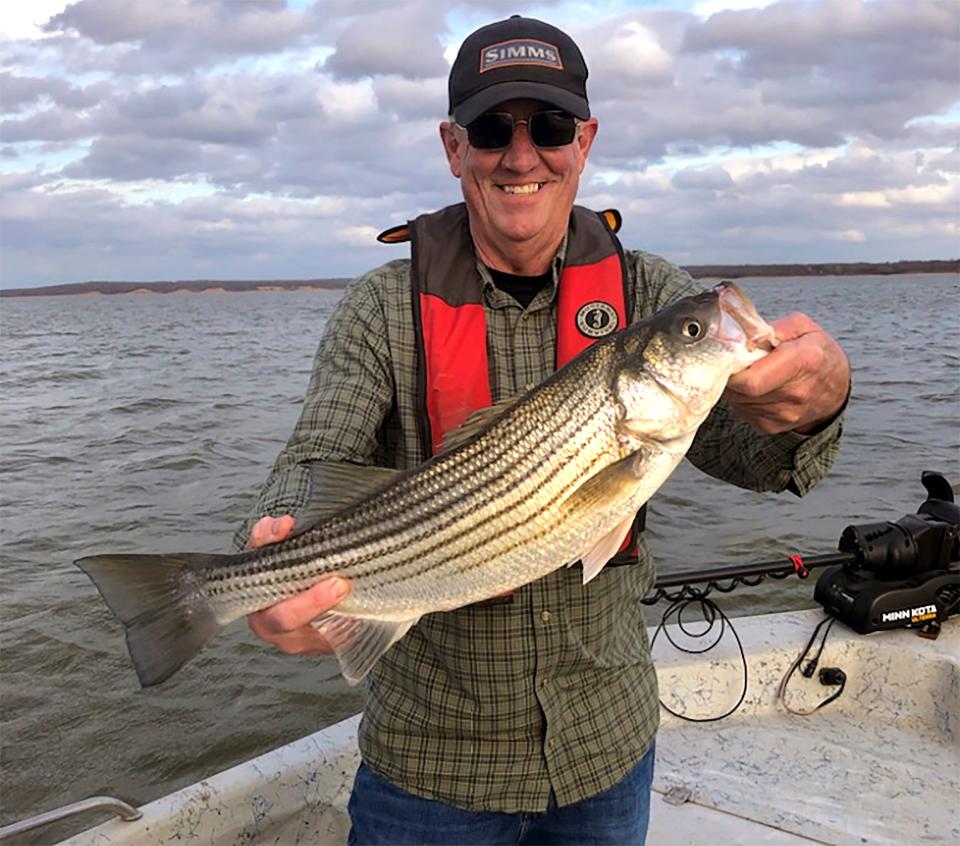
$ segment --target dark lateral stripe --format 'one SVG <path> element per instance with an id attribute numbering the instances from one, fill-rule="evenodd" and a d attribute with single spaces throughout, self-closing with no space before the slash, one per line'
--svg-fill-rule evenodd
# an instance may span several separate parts
<path id="1" fill-rule="evenodd" d="M 502 506 L 492 512 L 491 519 L 513 509 L 522 514 L 523 508 L 516 508 L 516 501 L 492 491 L 477 502 L 475 495 L 469 502 L 465 497 L 458 497 L 458 507 L 450 507 L 439 513 L 439 519 L 426 526 L 416 538 L 406 543 L 399 541 L 389 549 L 390 553 L 406 549 L 410 553 L 401 561 L 366 570 L 359 569 L 357 565 L 361 563 L 361 559 L 355 559 L 350 565 L 355 578 L 372 578 L 386 572 L 403 569 L 405 573 L 411 573 L 410 563 L 415 563 L 439 550 L 450 547 L 451 539 L 442 535 L 445 531 L 455 528 L 463 523 L 464 513 L 483 513 L 497 502 L 502 502 Z M 511 480 L 513 488 L 536 476 L 543 467 L 551 464 L 555 457 L 547 451 L 543 451 L 538 461 L 522 475 Z M 456 541 L 485 530 L 483 523 L 476 523 L 459 529 L 452 541 Z M 381 552 L 375 556 L 366 557 L 379 560 L 389 553 Z M 434 570 L 438 566 L 435 562 L 427 569 Z M 414 568 L 412 573 L 419 574 L 422 570 Z M 425 540 L 427 545 L 422 545 Z"/>
<path id="2" fill-rule="evenodd" d="M 442 535 L 461 521 L 463 506 L 468 503 L 471 511 L 486 509 L 503 494 L 490 486 L 499 480 L 498 463 L 513 460 L 516 451 L 543 456 L 519 481 L 526 480 L 552 458 L 556 446 L 543 442 L 576 440 L 576 434 L 590 427 L 609 399 L 605 367 L 591 355 L 566 373 L 567 378 L 542 388 L 553 393 L 548 409 L 537 409 L 538 413 L 517 413 L 520 409 L 511 410 L 512 426 L 496 426 L 496 436 L 483 438 L 473 445 L 474 454 L 464 461 L 461 453 L 449 463 L 426 472 L 440 475 L 440 479 L 460 473 L 462 492 L 451 502 L 430 494 L 423 482 L 429 475 L 416 473 L 370 503 L 385 507 L 379 523 L 388 524 L 397 541 L 385 547 L 353 558 L 349 565 L 357 578 L 371 578 L 391 569 L 409 568 L 410 557 L 423 556 L 422 544 L 433 538 L 436 542 L 425 547 L 428 551 L 451 542 Z M 320 539 L 307 533 L 281 549 L 259 550 L 243 554 L 237 564 L 210 576 L 210 581 L 238 582 L 242 585 L 277 584 L 277 576 L 268 574 L 315 565 L 321 558 L 345 556 L 359 548 L 390 540 L 367 521 L 370 514 L 346 518 L 341 525 L 331 524 L 332 534 Z M 364 565 L 401 552 L 405 548 L 418 550 L 413 555 L 392 565 L 364 570 Z M 583 393 L 578 376 L 591 376 L 591 389 Z M 590 413 L 584 414 L 584 402 L 597 391 Z M 412 539 L 400 540 L 402 534 L 413 534 Z M 520 408 L 534 405 L 527 399 Z"/>
<path id="3" fill-rule="evenodd" d="M 546 428 L 554 438 L 570 439 L 571 434 L 585 427 L 605 404 L 602 398 L 588 414 L 583 415 L 584 401 L 576 402 L 576 394 L 581 393 L 571 379 L 568 390 L 552 404 L 553 408 L 546 414 L 520 416 L 523 427 L 497 427 L 497 437 L 484 438 L 474 445 L 475 454 L 465 461 L 445 465 L 440 472 L 444 474 L 453 473 L 455 467 L 466 474 L 458 501 L 469 499 L 491 484 L 499 474 L 498 465 L 510 459 L 512 452 L 525 446 L 524 441 L 531 441 L 528 452 L 543 451 L 543 432 Z M 382 495 L 370 503 L 384 501 L 387 506 L 380 520 L 391 525 L 391 533 L 413 532 L 415 542 L 435 530 L 435 523 L 451 505 L 438 502 L 422 483 L 426 476 L 410 476 L 386 495 Z M 348 516 L 341 530 L 330 538 L 324 554 L 332 556 L 346 553 L 357 546 L 357 537 L 374 529 L 362 515 Z M 543 419 L 546 415 L 552 419 L 545 427 Z M 391 546 L 385 554 L 395 551 Z M 559 417 L 561 425 L 556 426 Z M 425 526 L 430 527 L 418 533 Z M 365 537 L 361 542 L 369 542 Z"/>
<path id="4" fill-rule="evenodd" d="M 370 586 L 369 590 L 378 590 L 387 585 L 439 575 L 452 564 L 496 542 L 505 535 L 513 532 L 522 524 L 543 514 L 558 501 L 568 496 L 593 473 L 588 471 L 560 489 L 533 512 L 513 507 L 509 504 L 489 515 L 485 521 L 466 526 L 454 538 L 455 542 L 478 538 L 477 542 L 463 549 L 452 550 L 454 545 L 449 538 L 439 537 L 430 545 L 410 550 L 409 556 L 402 561 L 380 567 L 362 574 L 365 579 L 379 578 L 376 584 Z M 494 535 L 489 534 L 487 527 L 489 521 L 514 512 L 518 519 Z M 453 573 L 467 572 L 477 566 L 482 566 L 486 561 L 480 560 L 473 564 L 455 569 Z M 430 557 L 445 551 L 450 551 L 438 559 Z M 595 467 L 600 460 L 599 454 L 591 467 Z M 458 518 L 450 523 L 460 522 Z"/>
<path id="5" fill-rule="evenodd" d="M 457 569 L 456 574 L 463 575 L 489 564 L 489 558 L 479 554 L 486 547 L 512 533 L 508 528 L 496 535 L 487 535 L 480 538 L 478 542 L 454 555 L 449 556 L 420 569 L 413 574 L 403 575 L 399 574 L 391 578 L 383 578 L 376 589 L 427 575 L 441 569 L 451 561 L 474 557 L 473 563 Z M 592 469 L 599 463 L 599 458 L 591 466 L 591 470 L 562 488 L 560 492 L 533 512 L 525 515 L 524 519 L 516 524 L 539 518 L 548 512 L 558 501 L 568 497 L 584 483 L 586 479 L 593 475 Z M 548 536 L 555 531 L 555 525 L 546 525 L 543 530 L 531 537 L 507 546 L 501 556 L 506 555 L 513 551 L 529 545 Z M 477 533 L 474 528 L 469 533 L 465 533 L 464 537 Z"/>
<path id="6" fill-rule="evenodd" d="M 380 578 L 380 582 L 370 589 L 377 589 L 385 585 L 416 578 L 441 569 L 456 560 L 497 540 L 511 529 L 506 529 L 494 536 L 487 535 L 484 523 L 462 526 L 453 540 L 464 540 L 479 534 L 481 538 L 467 549 L 426 564 L 426 560 L 435 553 L 451 547 L 451 539 L 442 533 L 463 523 L 464 507 L 447 507 L 442 513 L 444 520 L 426 526 L 416 539 L 406 543 L 400 542 L 390 548 L 390 552 L 405 550 L 410 553 L 399 561 L 363 570 L 363 563 L 381 561 L 389 553 L 381 550 L 354 557 L 348 564 L 351 578 L 369 580 Z M 232 574 L 230 590 L 259 589 L 266 586 L 298 581 L 303 576 L 294 576 L 292 570 L 302 567 L 309 568 L 323 558 L 330 559 L 334 553 L 323 545 L 314 543 L 299 549 L 278 550 L 258 561 L 261 571 Z M 499 499 L 504 506 L 492 513 L 491 519 L 514 510 L 519 517 L 513 527 L 530 518 L 528 512 L 516 507 L 514 500 L 503 498 L 499 493 L 493 493 L 478 503 L 470 503 L 469 512 L 484 512 Z M 552 451 L 544 450 L 540 458 L 523 475 L 513 480 L 513 488 L 534 476 L 554 458 Z M 583 476 L 569 483 L 534 513 L 539 516 L 559 499 L 581 484 Z M 598 431 L 588 436 L 584 447 L 598 436 Z M 589 431 L 591 426 L 579 426 L 579 432 Z M 358 546 L 354 544 L 344 547 L 347 553 Z M 596 422 L 596 413 L 587 422 Z M 393 573 L 392 579 L 384 577 Z"/>
<path id="7" fill-rule="evenodd" d="M 439 550 L 448 549 L 452 541 L 442 533 L 463 524 L 465 509 L 449 507 L 442 512 L 443 519 L 426 526 L 416 539 L 405 543 L 399 541 L 387 552 L 380 550 L 353 557 L 348 565 L 351 578 L 369 580 L 391 573 L 397 574 L 390 582 L 413 578 L 438 568 L 460 556 L 449 556 L 425 566 L 415 566 Z M 278 551 L 273 559 L 262 561 L 263 573 L 244 573 L 236 576 L 233 585 L 238 589 L 248 586 L 254 588 L 267 584 L 262 574 L 284 573 L 280 580 L 288 582 L 298 580 L 291 571 L 296 567 L 308 566 L 322 558 L 330 560 L 335 553 L 318 543 L 299 550 L 299 555 L 293 554 L 293 550 Z M 514 502 L 493 493 L 478 503 L 472 503 L 468 513 L 483 512 L 499 499 L 505 504 L 492 515 L 497 516 L 509 511 L 516 511 L 519 515 L 524 510 L 515 508 Z M 548 465 L 553 456 L 546 452 L 522 475 L 513 480 L 513 488 L 535 476 L 544 466 Z M 405 550 L 409 553 L 399 561 L 363 570 L 362 564 L 381 561 L 391 552 Z M 481 522 L 471 526 L 462 527 L 454 540 L 466 539 L 486 528 Z M 347 544 L 345 554 L 358 547 Z"/>

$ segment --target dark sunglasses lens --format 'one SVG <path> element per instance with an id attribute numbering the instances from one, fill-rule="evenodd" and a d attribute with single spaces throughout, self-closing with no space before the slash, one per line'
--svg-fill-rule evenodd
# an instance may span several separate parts
<path id="1" fill-rule="evenodd" d="M 534 114 L 530 120 L 529 127 L 531 140 L 537 147 L 557 147 L 566 145 L 571 143 L 575 136 L 576 123 L 573 116 L 563 112 L 547 111 Z"/>
<path id="2" fill-rule="evenodd" d="M 469 142 L 475 149 L 484 150 L 499 149 L 507 147 L 510 143 L 513 131 L 513 122 L 510 114 L 492 113 L 487 113 L 478 117 L 467 126 L 467 130 Z"/>

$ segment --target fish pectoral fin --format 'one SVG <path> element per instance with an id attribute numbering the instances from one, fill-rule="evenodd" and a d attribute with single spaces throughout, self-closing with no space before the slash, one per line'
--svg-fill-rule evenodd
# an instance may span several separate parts
<path id="1" fill-rule="evenodd" d="M 583 568 L 583 584 L 586 584 L 596 576 L 603 568 L 617 553 L 631 529 L 634 519 L 634 515 L 630 515 L 613 529 L 601 538 L 581 560 Z"/>
<path id="2" fill-rule="evenodd" d="M 310 483 L 307 503 L 296 515 L 295 525 L 290 537 L 299 535 L 313 528 L 334 514 L 354 504 L 361 499 L 393 481 L 402 472 L 395 469 L 341 462 L 318 462 L 310 462 Z"/>
<path id="3" fill-rule="evenodd" d="M 636 452 L 609 465 L 588 479 L 573 492 L 566 502 L 565 507 L 571 510 L 574 515 L 587 511 L 604 511 L 621 503 L 632 494 L 637 485 L 643 479 L 644 463 L 642 452 Z"/>
<path id="4" fill-rule="evenodd" d="M 442 452 L 449 451 L 461 445 L 480 432 L 484 430 L 502 415 L 519 400 L 520 396 L 513 396 L 508 399 L 478 410 L 470 414 L 460 426 L 444 434 L 441 448 Z"/>
<path id="5" fill-rule="evenodd" d="M 384 621 L 352 617 L 329 612 L 314 620 L 312 624 L 330 643 L 339 661 L 342 674 L 351 685 L 357 684 L 372 668 L 378 659 L 418 621 L 419 617 L 402 621 Z"/>
<path id="6" fill-rule="evenodd" d="M 576 514 L 591 513 L 600 513 L 622 506 L 623 502 L 632 495 L 643 474 L 643 459 L 638 452 L 608 466 L 589 479 L 575 491 L 567 502 L 567 507 Z M 583 565 L 583 579 L 584 585 L 595 577 L 618 551 L 630 530 L 635 515 L 631 512 L 612 529 L 598 539 L 580 559 Z"/>

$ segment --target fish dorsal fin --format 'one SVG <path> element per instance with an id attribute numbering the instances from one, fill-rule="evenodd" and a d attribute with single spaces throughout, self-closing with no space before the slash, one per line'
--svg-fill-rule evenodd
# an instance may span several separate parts
<path id="1" fill-rule="evenodd" d="M 478 410 L 471 413 L 461 425 L 445 434 L 442 443 L 441 451 L 446 452 L 459 446 L 492 424 L 520 399 L 518 395 Z"/>
<path id="2" fill-rule="evenodd" d="M 331 644 L 340 664 L 342 675 L 352 685 L 357 684 L 372 668 L 378 659 L 418 621 L 419 617 L 401 621 L 386 621 L 356 618 L 329 612 L 315 619 L 312 624 Z"/>
<path id="3" fill-rule="evenodd" d="M 340 462 L 311 462 L 310 467 L 310 484 L 307 504 L 297 513 L 294 530 L 290 536 L 296 536 L 309 530 L 333 515 L 393 481 L 402 472 L 394 469 Z"/>
<path id="4" fill-rule="evenodd" d="M 602 513 L 617 506 L 630 496 L 642 478 L 642 461 L 632 454 L 608 466 L 589 479 L 573 493 L 566 505 L 575 512 L 584 511 Z M 586 584 L 599 573 L 610 559 L 617 553 L 632 524 L 634 517 L 632 512 L 613 528 L 596 540 L 580 559 L 583 564 L 583 579 Z"/>

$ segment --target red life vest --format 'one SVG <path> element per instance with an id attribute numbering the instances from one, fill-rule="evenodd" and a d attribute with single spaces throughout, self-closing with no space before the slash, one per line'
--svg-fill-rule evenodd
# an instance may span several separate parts
<path id="1" fill-rule="evenodd" d="M 418 351 L 418 375 L 422 446 L 426 455 L 437 454 L 445 434 L 457 428 L 474 411 L 493 405 L 489 379 L 487 336 L 481 283 L 464 203 L 420 216 L 408 224 L 382 232 L 378 239 L 388 244 L 410 239 L 412 252 L 411 279 L 414 321 Z M 631 300 L 621 245 L 615 235 L 621 219 L 616 211 L 597 213 L 575 205 L 571 214 L 564 264 L 559 279 L 555 365 L 558 369 L 597 340 L 629 324 Z M 611 564 L 636 561 L 634 534 L 643 529 L 645 508 L 634 523 L 634 529 Z"/>

